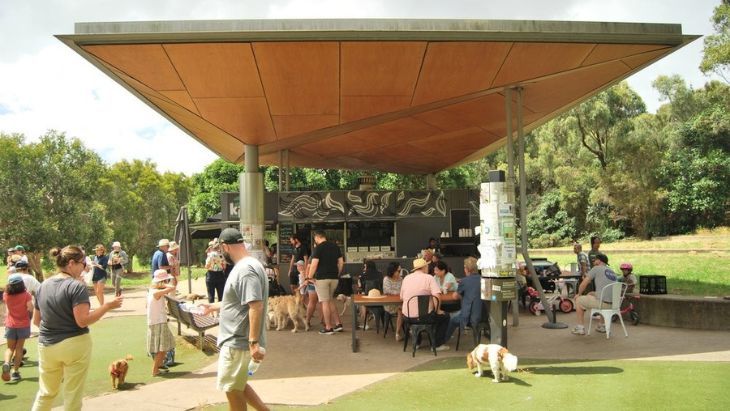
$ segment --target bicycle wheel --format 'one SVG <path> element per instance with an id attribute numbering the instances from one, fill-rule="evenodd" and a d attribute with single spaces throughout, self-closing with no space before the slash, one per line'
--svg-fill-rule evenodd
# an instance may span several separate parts
<path id="1" fill-rule="evenodd" d="M 574 307 L 572 301 L 568 299 L 564 299 L 560 301 L 559 305 L 560 311 L 564 313 L 568 313 L 572 312 Z"/>

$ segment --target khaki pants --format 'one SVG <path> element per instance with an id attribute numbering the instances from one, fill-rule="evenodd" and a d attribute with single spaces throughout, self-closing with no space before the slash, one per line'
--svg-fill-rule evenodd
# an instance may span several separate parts
<path id="1" fill-rule="evenodd" d="M 81 410 L 85 382 L 91 358 L 92 341 L 89 333 L 66 339 L 54 345 L 46 346 L 38 344 L 39 356 L 39 389 L 32 410 L 37 411 L 51 410 L 54 400 L 62 387 L 64 402 L 64 410 Z"/>

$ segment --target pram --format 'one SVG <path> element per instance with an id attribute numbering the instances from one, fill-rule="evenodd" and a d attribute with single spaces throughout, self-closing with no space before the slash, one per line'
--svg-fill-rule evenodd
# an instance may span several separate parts
<path id="1" fill-rule="evenodd" d="M 271 297 L 276 296 L 280 296 L 289 294 L 279 283 L 277 278 L 276 278 L 274 270 L 270 268 L 267 268 L 266 271 L 268 279 L 269 287 L 269 296 Z"/>

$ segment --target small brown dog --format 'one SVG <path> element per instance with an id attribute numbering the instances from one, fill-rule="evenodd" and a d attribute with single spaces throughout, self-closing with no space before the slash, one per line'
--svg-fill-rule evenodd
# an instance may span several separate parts
<path id="1" fill-rule="evenodd" d="M 128 354 L 124 359 L 119 359 L 112 362 L 109 366 L 109 371 L 111 380 L 112 388 L 117 390 L 119 386 L 124 384 L 127 373 L 129 367 L 127 362 L 133 360 L 132 356 Z"/>

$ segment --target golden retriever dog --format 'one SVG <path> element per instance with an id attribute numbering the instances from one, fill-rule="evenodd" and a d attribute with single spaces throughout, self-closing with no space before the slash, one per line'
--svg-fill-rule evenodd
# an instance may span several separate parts
<path id="1" fill-rule="evenodd" d="M 475 376 L 478 378 L 482 376 L 483 366 L 488 364 L 494 376 L 493 382 L 508 381 L 508 373 L 516 370 L 518 360 L 516 356 L 512 354 L 505 348 L 497 344 L 480 344 L 466 356 L 467 367 L 472 373 L 476 367 Z"/>
<path id="2" fill-rule="evenodd" d="M 119 359 L 112 362 L 109 366 L 109 372 L 111 380 L 112 388 L 116 389 L 125 383 L 125 379 L 129 368 L 128 361 L 134 360 L 132 356 L 128 354 L 124 359 Z"/>
<path id="3" fill-rule="evenodd" d="M 295 295 L 289 295 L 277 297 L 278 301 L 273 304 L 273 310 L 276 323 L 276 330 L 279 331 L 285 329 L 290 318 L 294 327 L 292 332 L 296 333 L 298 330 L 298 319 L 304 326 L 305 331 L 309 331 L 309 325 L 305 322 L 306 309 L 302 303 L 302 297 L 300 293 L 295 293 Z"/>

